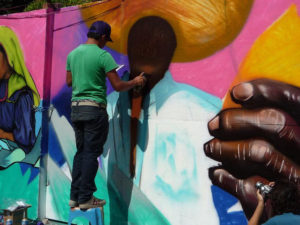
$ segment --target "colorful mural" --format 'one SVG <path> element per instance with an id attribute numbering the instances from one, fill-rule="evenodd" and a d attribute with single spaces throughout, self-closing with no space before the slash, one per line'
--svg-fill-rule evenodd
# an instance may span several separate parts
<path id="1" fill-rule="evenodd" d="M 282 177 L 299 184 L 300 169 L 298 160 L 299 138 L 299 86 L 300 33 L 299 0 L 246 0 L 220 1 L 216 0 L 162 1 L 109 0 L 51 11 L 54 21 L 50 42 L 46 43 L 46 10 L 42 10 L 0 17 L 0 167 L 0 209 L 16 200 L 23 199 L 34 206 L 29 211 L 30 218 L 37 218 L 38 209 L 45 208 L 45 214 L 39 214 L 51 219 L 67 221 L 69 210 L 68 206 L 73 158 L 76 151 L 74 132 L 70 120 L 71 89 L 65 83 L 65 67 L 67 54 L 77 46 L 85 42 L 88 25 L 97 20 L 104 20 L 111 24 L 113 42 L 106 47 L 120 66 L 118 73 L 125 81 L 145 71 L 148 81 L 144 89 L 138 92 L 115 92 L 107 81 L 108 95 L 109 134 L 103 154 L 99 159 L 99 168 L 96 178 L 97 191 L 95 195 L 108 201 L 104 209 L 105 224 L 212 224 L 246 224 L 256 207 L 255 182 L 261 180 L 266 182 Z M 45 84 L 45 56 L 49 43 L 53 43 L 51 75 Z M 46 163 L 41 164 L 46 173 L 46 182 L 39 182 L 39 158 L 41 150 L 45 155 Z M 47 123 L 46 141 L 41 144 L 41 119 Z M 50 92 L 50 106 L 42 108 L 42 99 Z M 43 196 L 45 201 L 38 201 L 38 195 Z M 82 220 L 77 220 L 73 223 L 87 223 Z M 7 107 L 15 113 L 6 113 Z"/>
<path id="2" fill-rule="evenodd" d="M 1 185 L 0 208 L 3 209 L 14 204 L 16 199 L 21 200 L 33 206 L 28 215 L 32 217 L 37 217 L 38 197 L 38 187 L 39 181 L 38 177 L 39 169 L 39 161 L 41 149 L 41 107 L 40 94 L 38 90 L 41 90 L 40 81 L 43 74 L 39 74 L 39 70 L 43 65 L 43 60 L 34 56 L 27 57 L 28 53 L 24 52 L 24 45 L 20 41 L 22 35 L 7 23 L 5 27 L 1 22 L 0 29 L 0 94 L 1 98 L 0 103 L 0 168 Z M 39 60 L 40 63 L 26 61 L 29 57 L 30 60 Z M 31 42 L 30 38 L 22 37 L 23 41 L 26 38 L 29 44 Z M 36 50 L 32 50 L 32 54 L 38 53 Z M 43 35 L 39 38 L 43 41 Z M 40 68 L 32 68 L 38 65 Z M 39 48 L 39 43 L 35 47 Z"/>

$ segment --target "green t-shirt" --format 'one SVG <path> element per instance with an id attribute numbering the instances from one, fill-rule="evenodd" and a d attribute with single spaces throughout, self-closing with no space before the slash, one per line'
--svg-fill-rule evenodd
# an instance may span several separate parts
<path id="1" fill-rule="evenodd" d="M 66 70 L 71 71 L 72 75 L 72 101 L 82 100 L 87 99 L 106 104 L 107 103 L 106 96 L 106 73 L 112 70 L 117 68 L 118 66 L 112 56 L 106 51 L 100 48 L 94 44 L 82 44 L 76 48 L 68 55 L 67 60 Z"/>

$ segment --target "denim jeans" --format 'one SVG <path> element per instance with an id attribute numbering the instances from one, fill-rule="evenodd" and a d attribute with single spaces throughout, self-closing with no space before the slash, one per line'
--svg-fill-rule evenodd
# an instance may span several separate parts
<path id="1" fill-rule="evenodd" d="M 75 133 L 77 151 L 74 157 L 72 175 L 71 191 L 70 198 L 80 204 L 84 203 L 91 199 L 92 195 L 97 189 L 95 183 L 95 178 L 98 168 L 98 157 L 103 153 L 103 146 L 107 138 L 108 132 L 108 117 L 106 109 L 93 106 L 72 106 L 71 119 Z"/>

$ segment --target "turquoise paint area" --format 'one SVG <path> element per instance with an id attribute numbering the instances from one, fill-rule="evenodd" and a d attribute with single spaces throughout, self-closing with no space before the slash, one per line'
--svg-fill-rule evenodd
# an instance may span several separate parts
<path id="1" fill-rule="evenodd" d="M 196 153 L 195 155 L 196 149 L 189 142 L 184 141 L 189 139 L 188 134 L 183 132 L 179 136 L 174 133 L 160 132 L 156 134 L 155 144 L 156 148 L 160 151 L 156 151 L 154 164 L 160 161 L 159 160 L 168 162 L 168 165 L 172 171 L 177 171 L 181 176 L 185 178 L 184 184 L 179 190 L 175 190 L 159 176 L 156 176 L 155 188 L 160 191 L 166 196 L 167 196 L 171 199 L 179 201 L 191 201 L 196 198 L 198 198 L 197 194 L 193 191 L 193 187 L 194 183 L 189 181 L 197 179 L 197 174 L 196 167 L 189 173 L 185 170 L 178 171 L 178 167 L 177 169 L 176 166 L 174 155 L 172 150 L 177 148 L 176 147 L 180 142 L 184 143 L 186 150 L 191 155 L 191 159 L 193 159 L 193 165 L 196 165 Z"/>
<path id="2" fill-rule="evenodd" d="M 37 176 L 30 182 L 29 182 L 31 175 L 31 170 L 27 170 L 23 175 L 19 163 L 15 163 L 8 168 L 0 171 L 0 190 L 1 194 L 0 195 L 0 208 L 3 209 L 8 207 L 17 201 L 22 200 L 28 204 L 32 205 L 32 207 L 28 209 L 28 218 L 33 219 L 37 219 L 38 208 L 38 204 L 39 176 Z"/>
<path id="3" fill-rule="evenodd" d="M 105 224 L 115 225 L 130 224 L 150 224 L 167 225 L 169 224 L 159 211 L 136 189 L 132 191 L 131 195 L 130 204 L 128 204 L 127 200 L 122 198 L 124 193 L 117 193 L 114 188 L 106 183 L 106 179 L 101 171 L 99 170 L 96 176 L 95 180 L 97 187 L 96 196 L 100 198 L 104 198 L 107 202 L 104 208 L 104 220 Z M 56 169 L 60 169 L 51 163 L 47 165 L 51 167 L 53 173 L 49 174 L 50 192 L 50 200 L 46 203 L 51 205 L 52 210 L 58 220 L 64 221 L 68 221 L 69 208 L 68 206 L 70 185 L 70 181 L 66 180 L 64 175 Z M 79 217 L 73 220 L 73 223 L 80 225 L 87 225 L 89 224 L 87 220 Z"/>
<path id="4" fill-rule="evenodd" d="M 198 198 L 198 196 L 192 191 L 190 190 L 193 190 L 191 185 L 193 185 L 187 181 L 184 187 L 183 186 L 180 190 L 176 191 L 169 185 L 162 180 L 159 176 L 156 176 L 156 180 L 155 187 L 163 192 L 165 196 L 167 196 L 171 199 L 184 202 L 187 201 L 192 201 L 196 198 Z"/>
<path id="5" fill-rule="evenodd" d="M 41 128 L 42 120 L 42 110 L 41 110 L 42 108 L 43 100 L 41 100 L 39 105 L 37 109 L 38 109 L 35 113 L 35 133 L 37 137 L 38 135 L 38 134 Z"/>
<path id="6" fill-rule="evenodd" d="M 116 167 L 113 166 L 111 169 L 109 181 L 112 183 L 108 185 L 110 205 L 109 204 L 110 210 L 110 224 L 115 225 L 129 224 L 158 225 L 166 225 L 170 224 L 164 216 L 153 204 L 133 182 L 130 178 L 129 178 L 120 170 Z M 115 210 L 118 209 L 119 204 L 122 214 L 117 215 L 119 212 Z"/>
<path id="7" fill-rule="evenodd" d="M 177 84 L 183 89 L 187 91 L 186 93 L 187 93 L 186 99 L 187 99 L 192 102 L 194 100 L 204 109 L 211 112 L 215 112 L 220 110 L 222 106 L 222 100 L 219 98 L 215 96 L 196 88 L 189 85 L 180 83 L 181 84 Z"/>

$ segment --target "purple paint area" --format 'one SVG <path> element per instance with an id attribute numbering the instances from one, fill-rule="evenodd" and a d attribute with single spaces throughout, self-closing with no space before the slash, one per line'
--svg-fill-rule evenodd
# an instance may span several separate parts
<path id="1" fill-rule="evenodd" d="M 104 49 L 111 54 L 119 66 L 124 65 L 124 66 L 117 71 L 118 74 L 121 78 L 125 71 L 130 71 L 129 66 L 128 57 L 125 55 L 119 53 L 107 47 L 104 48 Z M 109 94 L 114 91 L 113 87 L 112 87 L 110 82 L 109 82 L 107 78 L 107 94 Z"/>

